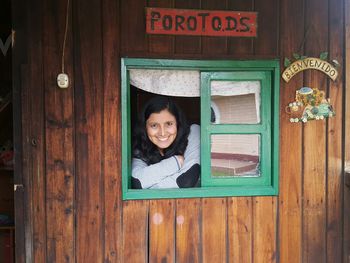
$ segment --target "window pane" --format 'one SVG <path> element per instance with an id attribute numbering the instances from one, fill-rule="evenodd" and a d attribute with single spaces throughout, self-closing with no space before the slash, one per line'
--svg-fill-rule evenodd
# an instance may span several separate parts
<path id="1" fill-rule="evenodd" d="M 211 173 L 213 177 L 224 176 L 260 176 L 260 135 L 254 134 L 250 135 L 236 134 L 226 134 L 224 135 L 211 135 Z"/>
<path id="2" fill-rule="evenodd" d="M 260 81 L 211 81 L 211 109 L 212 111 L 211 122 L 215 124 L 253 124 L 260 123 Z"/>

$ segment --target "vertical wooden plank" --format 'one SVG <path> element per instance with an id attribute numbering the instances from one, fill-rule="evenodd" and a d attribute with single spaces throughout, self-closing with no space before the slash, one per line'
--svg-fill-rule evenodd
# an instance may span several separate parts
<path id="1" fill-rule="evenodd" d="M 175 39 L 175 53 L 178 54 L 196 54 L 201 53 L 201 37 L 195 36 L 176 36 Z M 201 0 L 175 0 L 175 8 L 182 9 L 201 9 Z"/>
<path id="2" fill-rule="evenodd" d="M 202 200 L 202 261 L 205 263 L 222 263 L 227 261 L 227 212 L 226 199 L 222 198 L 206 198 Z"/>
<path id="3" fill-rule="evenodd" d="M 70 84 L 69 88 L 63 90 L 58 87 L 55 80 L 58 74 L 62 72 L 61 66 L 62 54 L 62 46 L 64 38 L 65 27 L 67 8 L 71 12 L 71 7 L 67 7 L 66 2 L 49 2 L 45 2 L 43 7 L 45 11 L 44 22 L 44 36 L 43 40 L 45 65 L 44 72 L 45 100 L 46 160 L 46 206 L 47 216 L 46 221 L 48 226 L 47 231 L 47 262 L 74 262 L 74 157 L 73 134 L 74 125 L 73 108 L 73 90 L 74 84 L 73 80 L 72 39 L 72 31 L 68 30 L 65 52 L 65 72 L 70 76 Z M 71 13 L 69 12 L 69 19 L 71 22 Z"/>
<path id="4" fill-rule="evenodd" d="M 121 35 L 120 30 L 120 1 L 107 0 L 102 2 L 102 26 L 103 58 L 103 123 L 104 126 L 102 146 L 103 150 L 103 163 L 104 185 L 105 192 L 104 197 L 105 217 L 104 238 L 105 242 L 104 255 L 104 262 L 122 262 L 122 224 L 121 220 L 122 210 L 121 187 L 121 159 L 118 148 L 121 144 L 121 140 L 120 103 L 120 54 L 120 39 Z"/>
<path id="5" fill-rule="evenodd" d="M 83 1 L 83 0 L 73 2 L 74 36 L 74 42 L 75 46 L 74 53 L 75 79 L 74 93 L 75 119 L 76 134 L 75 138 L 76 152 L 76 225 L 76 262 L 101 262 L 103 259 L 104 242 L 103 219 L 103 206 L 104 184 L 101 166 L 102 156 L 101 142 L 102 132 L 102 109 L 103 97 L 102 74 L 102 66 L 101 17 L 101 2 L 97 0 Z"/>
<path id="6" fill-rule="evenodd" d="M 254 50 L 253 49 L 253 38 L 245 38 L 241 37 L 239 38 L 235 37 L 231 37 L 229 38 L 228 39 L 228 53 L 233 55 L 237 55 L 241 56 L 246 55 L 252 55 Z M 228 1 L 228 10 L 239 11 L 254 11 L 254 1 L 252 0 L 238 0 L 236 1 Z M 259 23 L 260 14 L 258 14 L 258 27 L 260 26 Z"/>
<path id="7" fill-rule="evenodd" d="M 303 243 L 304 249 L 303 258 L 303 262 L 326 262 L 326 253 L 325 227 L 326 223 L 325 202 L 326 195 L 325 186 L 325 123 L 321 123 L 311 122 L 305 127 L 304 152 L 304 158 L 305 162 L 304 167 L 304 184 L 303 182 L 304 195 L 303 212 L 304 210 L 303 225 Z"/>
<path id="8" fill-rule="evenodd" d="M 253 262 L 256 263 L 258 262 L 263 263 L 267 262 L 272 263 L 277 262 L 277 245 L 276 247 L 277 239 L 277 224 L 276 226 L 277 218 L 277 197 L 253 197 L 253 227 L 254 231 L 253 236 Z"/>
<path id="9" fill-rule="evenodd" d="M 124 201 L 123 204 L 122 232 L 123 242 L 122 253 L 123 253 L 121 262 L 127 262 L 148 263 L 148 239 L 149 207 L 149 201 Z"/>
<path id="10" fill-rule="evenodd" d="M 299 88 L 303 86 L 303 73 L 294 76 L 290 83 L 281 82 L 280 99 L 280 135 L 282 136 L 280 142 L 280 168 L 279 211 L 278 222 L 279 228 L 279 245 L 279 262 L 292 263 L 302 262 L 302 124 L 289 123 L 290 116 L 285 111 L 285 107 L 291 102 L 295 101 L 295 91 Z M 303 41 L 304 31 L 304 0 L 294 0 L 296 1 L 283 0 L 281 3 L 281 12 L 280 16 L 281 22 L 280 38 L 281 66 L 284 69 L 283 61 L 286 57 L 291 59 L 293 53 L 304 52 L 299 49 Z"/>
<path id="11" fill-rule="evenodd" d="M 201 228 L 202 224 L 201 211 L 201 203 L 200 199 L 178 199 L 176 202 L 176 262 L 185 262 L 198 263 L 202 262 L 201 255 Z"/>
<path id="12" fill-rule="evenodd" d="M 11 1 L 12 13 L 12 27 L 17 33 L 16 42 L 12 49 L 12 68 L 13 116 L 14 121 L 13 125 L 14 147 L 14 161 L 16 164 L 14 168 L 14 184 L 25 185 L 26 180 L 24 177 L 23 168 L 24 164 L 23 159 L 24 139 L 22 135 L 22 113 L 22 107 L 24 108 L 21 95 L 25 87 L 27 74 L 23 74 L 21 63 L 28 58 L 24 52 L 28 43 L 27 38 L 27 22 L 26 24 L 27 15 L 25 11 L 27 10 L 27 1 L 14 0 Z M 28 229 L 29 223 L 27 211 L 28 213 L 28 202 L 28 190 L 19 188 L 14 192 L 15 208 L 15 227 L 16 225 L 15 238 L 16 242 L 15 249 L 15 258 L 17 263 L 24 263 L 26 259 L 25 233 L 25 229 Z M 27 220 L 25 220 L 25 215 L 27 215 Z"/>
<path id="13" fill-rule="evenodd" d="M 148 262 L 162 262 L 173 263 L 177 262 L 175 258 L 175 204 L 174 200 L 155 200 L 150 201 L 149 224 L 149 253 Z"/>
<path id="14" fill-rule="evenodd" d="M 130 0 L 126 1 L 121 1 L 121 36 L 121 52 L 123 56 L 131 53 L 146 52 L 148 51 L 148 39 L 145 32 L 145 12 L 146 0 Z"/>
<path id="15" fill-rule="evenodd" d="M 38 0 L 31 2 L 27 9 L 27 16 L 28 30 L 30 30 L 30 36 L 27 40 L 27 53 L 28 59 L 24 74 L 27 81 L 24 85 L 22 94 L 23 110 L 22 120 L 23 134 L 23 175 L 25 186 L 27 193 L 27 216 L 26 220 L 28 224 L 26 227 L 26 260 L 34 262 L 46 262 L 46 208 L 45 203 L 46 199 L 45 192 L 45 144 L 44 121 L 44 96 L 43 73 L 43 62 L 42 57 L 43 53 L 42 40 L 42 2 Z"/>
<path id="16" fill-rule="evenodd" d="M 173 54 L 174 52 L 174 36 L 164 36 L 154 35 L 150 35 L 148 36 L 149 44 L 149 52 L 152 53 Z M 172 8 L 174 3 L 173 4 L 174 0 L 166 0 L 162 1 L 152 0 L 148 0 L 148 7 L 155 7 Z"/>
<path id="17" fill-rule="evenodd" d="M 345 71 L 344 75 L 345 79 L 345 110 L 344 114 L 345 120 L 345 139 L 344 143 L 345 165 L 345 169 L 349 174 L 350 170 L 350 66 L 345 66 Z M 343 220 L 344 224 L 343 235 L 344 244 L 343 245 L 343 263 L 350 263 L 350 206 L 345 204 L 350 204 L 350 187 L 343 183 L 344 198 L 343 199 L 344 206 L 343 207 Z M 344 15 L 345 13 L 345 54 L 344 65 L 349 65 L 350 65 L 350 7 L 350 0 L 345 0 Z M 345 174 L 342 175 L 345 176 Z"/>
<path id="18" fill-rule="evenodd" d="M 327 183 L 327 258 L 327 262 L 341 262 L 342 256 L 342 242 L 341 238 L 342 232 L 342 225 L 340 222 L 342 215 L 343 202 L 342 198 L 343 194 L 342 183 L 342 163 L 343 157 L 342 153 L 343 123 L 343 75 L 343 67 L 338 69 L 340 74 L 335 82 L 329 80 L 330 84 L 329 95 L 336 114 L 335 118 L 328 119 L 328 135 L 327 140 L 328 149 L 327 156 L 328 160 Z M 336 1 L 329 1 L 329 12 L 330 22 L 329 39 L 329 53 L 330 59 L 336 59 L 340 62 L 344 56 L 343 52 L 344 46 L 344 40 L 343 27 L 344 19 L 343 12 L 344 8 L 343 1 L 340 0 Z"/>
<path id="19" fill-rule="evenodd" d="M 229 258 L 229 262 L 236 263 L 247 263 L 252 262 L 253 258 L 253 220 L 252 216 L 253 214 L 252 197 L 237 197 L 228 199 L 228 224 Z"/>
<path id="20" fill-rule="evenodd" d="M 255 1 L 255 9 L 258 14 L 258 37 L 254 39 L 254 45 L 255 55 L 260 55 L 276 57 L 279 53 L 279 48 L 278 44 L 279 36 L 279 0 L 268 0 L 266 1 Z M 290 18 L 292 14 L 288 14 L 288 18 Z M 265 18 L 268 17 L 268 19 Z"/>
<path id="21" fill-rule="evenodd" d="M 253 197 L 253 218 L 254 222 L 253 245 L 253 262 L 277 262 L 277 207 L 278 203 L 276 197 Z M 255 11 L 258 12 L 258 37 L 254 41 L 254 52 L 255 56 L 279 56 L 278 42 L 279 6 L 279 1 L 275 0 L 262 1 L 255 1 Z M 263 19 L 260 17 L 265 17 L 268 16 L 268 19 Z"/>
<path id="22" fill-rule="evenodd" d="M 304 215 L 303 220 L 303 246 L 304 250 L 303 257 L 303 262 L 326 262 L 326 202 L 326 122 L 322 121 L 311 121 L 304 125 L 304 143 L 303 147 L 304 154 L 303 158 L 304 162 L 304 170 L 303 193 L 304 197 L 303 208 Z M 321 52 L 328 50 L 328 1 L 324 0 L 318 1 L 312 0 L 306 2 L 306 21 L 305 19 L 306 30 L 305 53 L 309 56 L 314 56 L 318 57 Z M 325 91 L 327 90 L 327 79 L 325 75 L 320 72 L 310 70 L 304 72 L 305 78 L 305 86 L 319 89 Z"/>
<path id="23" fill-rule="evenodd" d="M 203 54 L 206 54 L 214 57 L 214 55 L 222 54 L 226 54 L 227 52 L 227 38 L 225 37 L 215 37 L 205 36 L 207 37 L 202 37 L 202 48 Z M 220 1 L 202 0 L 202 9 L 207 10 L 226 10 L 227 8 L 227 1 Z"/>
<path id="24" fill-rule="evenodd" d="M 33 260 L 34 256 L 33 245 L 34 247 L 33 232 L 33 215 L 34 217 L 33 208 L 32 179 L 31 150 L 32 146 L 30 140 L 31 137 L 29 124 L 30 122 L 30 103 L 28 102 L 29 96 L 29 84 L 27 84 L 29 81 L 29 69 L 26 67 L 22 67 L 22 79 L 27 80 L 25 85 L 21 85 L 22 91 L 21 90 L 22 113 L 21 119 L 22 125 L 22 143 L 23 155 L 22 159 L 23 185 L 26 186 L 24 190 L 24 198 L 25 204 L 24 209 L 25 227 L 24 231 L 25 247 L 25 256 L 26 260 Z"/>

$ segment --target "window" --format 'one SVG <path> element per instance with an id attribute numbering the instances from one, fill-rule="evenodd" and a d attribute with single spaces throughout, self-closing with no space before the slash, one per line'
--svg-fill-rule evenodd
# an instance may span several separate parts
<path id="1" fill-rule="evenodd" d="M 278 60 L 241 61 L 172 60 L 123 58 L 122 63 L 122 165 L 123 199 L 181 198 L 188 197 L 274 195 L 278 194 L 278 180 L 279 162 L 278 158 L 279 106 L 279 64 Z M 201 136 L 201 187 L 173 189 L 131 189 L 131 145 L 133 124 L 140 106 L 145 101 L 155 94 L 172 96 L 180 106 L 184 104 L 191 122 L 200 124 Z"/>

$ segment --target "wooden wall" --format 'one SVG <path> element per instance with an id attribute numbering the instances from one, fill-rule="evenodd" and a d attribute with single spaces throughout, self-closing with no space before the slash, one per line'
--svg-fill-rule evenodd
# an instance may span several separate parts
<path id="1" fill-rule="evenodd" d="M 13 61 L 15 118 L 16 182 L 24 184 L 24 188 L 16 191 L 17 233 L 17 262 L 126 262 L 130 263 L 153 262 L 217 263 L 224 262 L 291 262 L 349 262 L 349 203 L 349 189 L 343 185 L 344 154 L 345 56 L 344 8 L 349 6 L 349 0 L 165 0 L 103 0 L 71 0 L 65 64 L 71 83 L 70 88 L 63 90 L 56 88 L 56 77 L 61 69 L 61 60 L 67 0 L 13 0 L 13 25 L 16 32 Z M 294 52 L 316 57 L 328 50 L 330 59 L 337 59 L 341 65 L 338 78 L 334 83 L 317 71 L 306 71 L 297 75 L 288 85 L 281 80 L 280 111 L 280 196 L 125 201 L 121 201 L 120 129 L 120 57 L 137 57 L 217 59 L 261 59 L 280 58 L 282 70 L 284 57 L 291 57 Z M 145 6 L 177 8 L 258 11 L 258 38 L 229 38 L 174 36 L 145 36 Z M 304 124 L 291 124 L 284 110 L 285 105 L 294 100 L 295 91 L 304 85 L 327 91 L 337 115 L 328 121 L 320 121 Z"/>

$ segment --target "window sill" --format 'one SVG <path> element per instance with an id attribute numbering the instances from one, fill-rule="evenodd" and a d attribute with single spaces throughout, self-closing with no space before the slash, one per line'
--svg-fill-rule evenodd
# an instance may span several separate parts
<path id="1" fill-rule="evenodd" d="M 148 199 L 180 198 L 188 198 L 221 197 L 244 196 L 262 196 L 277 195 L 278 193 L 277 187 L 267 186 L 230 186 L 228 187 L 204 187 L 192 188 L 170 189 L 130 189 L 123 193 L 123 200 Z"/>

